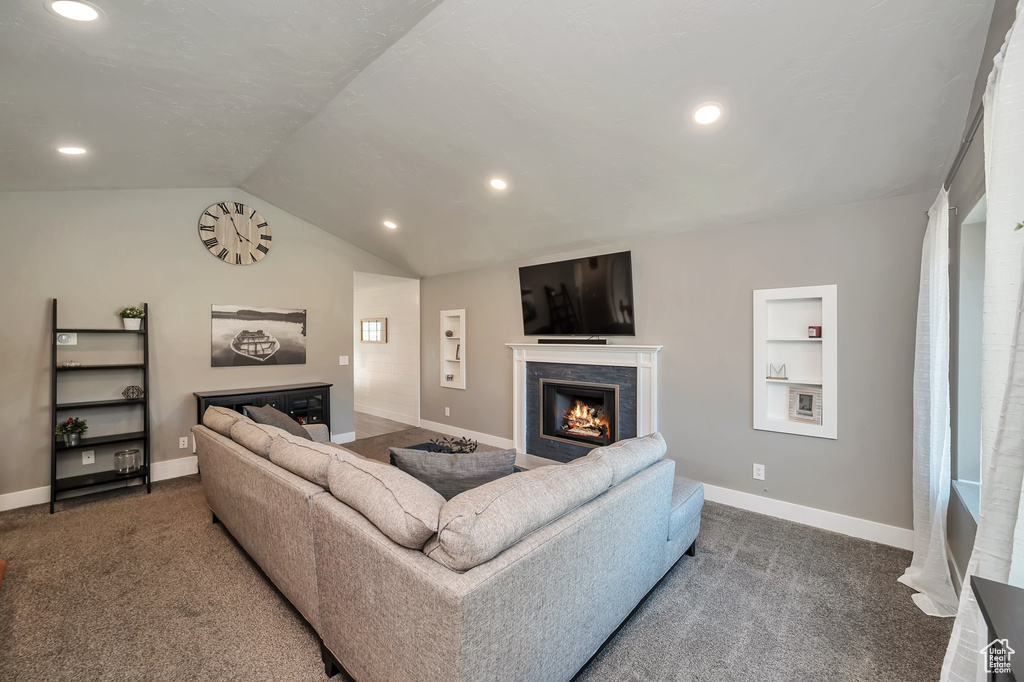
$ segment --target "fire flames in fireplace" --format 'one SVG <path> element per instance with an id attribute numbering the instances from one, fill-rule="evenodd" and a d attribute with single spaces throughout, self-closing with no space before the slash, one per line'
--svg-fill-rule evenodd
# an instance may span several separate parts
<path id="1" fill-rule="evenodd" d="M 571 409 L 566 411 L 563 416 L 563 429 L 566 433 L 596 438 L 608 438 L 610 428 L 609 423 L 602 409 L 598 407 L 591 406 L 582 401 L 577 399 Z"/>

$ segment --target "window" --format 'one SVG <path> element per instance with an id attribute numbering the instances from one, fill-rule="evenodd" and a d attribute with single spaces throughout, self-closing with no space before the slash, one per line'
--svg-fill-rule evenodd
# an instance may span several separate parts
<path id="1" fill-rule="evenodd" d="M 369 318 L 361 320 L 361 331 L 360 340 L 364 343 L 387 343 L 387 318 Z"/>
<path id="2" fill-rule="evenodd" d="M 960 225 L 958 277 L 958 320 L 954 331 L 957 341 L 956 393 L 957 397 L 956 426 L 956 459 L 953 474 L 953 486 L 969 510 L 977 517 L 979 496 L 978 491 L 981 475 L 981 392 L 983 297 L 985 262 L 986 201 L 985 197 L 965 216 Z"/>

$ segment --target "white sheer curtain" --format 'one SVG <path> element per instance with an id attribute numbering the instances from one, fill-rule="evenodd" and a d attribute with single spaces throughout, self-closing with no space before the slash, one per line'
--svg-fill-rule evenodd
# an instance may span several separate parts
<path id="1" fill-rule="evenodd" d="M 952 636 L 943 665 L 941 680 L 977 682 L 984 679 L 982 649 L 987 632 L 968 582 L 970 574 L 1024 586 L 1024 515 L 1021 510 L 1024 475 L 1024 340 L 1021 335 L 1024 300 L 1024 231 L 1014 231 L 1014 226 L 1024 219 L 1024 29 L 1019 30 L 1023 4 L 1018 3 L 1017 18 L 995 63 L 984 98 L 984 124 L 987 203 L 982 364 L 982 475 L 980 519 Z"/>
<path id="2" fill-rule="evenodd" d="M 927 615 L 952 617 L 957 613 L 957 600 L 950 576 L 946 550 L 946 515 L 950 492 L 950 440 L 949 356 L 950 352 L 949 301 L 948 192 L 942 188 L 928 215 L 928 224 L 923 243 L 916 340 L 914 383 L 913 487 L 914 491 L 914 552 L 911 565 L 898 580 L 919 592 L 912 597 L 918 606 Z"/>

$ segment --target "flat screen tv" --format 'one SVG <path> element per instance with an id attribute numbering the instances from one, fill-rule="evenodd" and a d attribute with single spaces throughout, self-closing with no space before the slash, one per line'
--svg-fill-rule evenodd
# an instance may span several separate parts
<path id="1" fill-rule="evenodd" d="M 525 335 L 635 336 L 633 289 L 630 251 L 616 253 L 523 267 L 519 269 Z"/>

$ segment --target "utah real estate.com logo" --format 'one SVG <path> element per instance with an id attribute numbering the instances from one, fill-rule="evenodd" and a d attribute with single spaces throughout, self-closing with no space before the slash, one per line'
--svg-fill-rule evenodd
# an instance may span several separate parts
<path id="1" fill-rule="evenodd" d="M 1011 667 L 1011 658 L 1016 652 L 1008 645 L 1008 639 L 995 639 L 980 651 L 985 655 L 985 673 L 1008 674 L 1012 672 Z"/>

